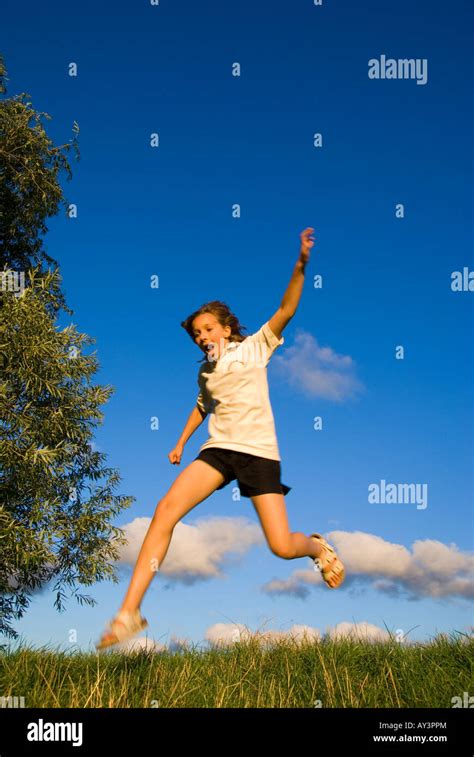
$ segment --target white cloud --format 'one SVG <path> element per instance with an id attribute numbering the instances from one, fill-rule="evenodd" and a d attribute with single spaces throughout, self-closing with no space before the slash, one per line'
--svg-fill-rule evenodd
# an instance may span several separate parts
<path id="1" fill-rule="evenodd" d="M 111 647 L 110 651 L 122 653 L 126 654 L 143 651 L 155 652 L 155 653 L 167 651 L 166 645 L 159 643 L 148 637 L 136 637 Z"/>
<path id="2" fill-rule="evenodd" d="M 377 641 L 388 641 L 390 637 L 388 631 L 365 621 L 355 623 L 344 621 L 333 627 L 327 626 L 324 634 L 317 628 L 306 625 L 294 625 L 286 631 L 273 630 L 252 632 L 247 627 L 237 623 L 231 624 L 218 623 L 208 628 L 205 637 L 212 646 L 218 647 L 222 646 L 228 647 L 237 642 L 253 639 L 257 641 L 264 647 L 270 646 L 280 640 L 293 639 L 296 643 L 317 642 L 323 639 L 337 639 L 346 638 L 354 640 Z M 404 644 L 411 643 L 408 639 L 404 639 Z"/>
<path id="3" fill-rule="evenodd" d="M 445 544 L 434 539 L 416 540 L 409 549 L 401 544 L 390 542 L 376 535 L 359 531 L 351 532 L 336 530 L 327 535 L 329 542 L 333 544 L 346 567 L 346 579 L 338 591 L 366 585 L 378 592 L 396 597 L 403 595 L 409 599 L 454 597 L 469 598 L 474 597 L 474 555 L 460 550 L 455 544 Z M 243 555 L 256 545 L 266 545 L 260 525 L 242 517 L 210 517 L 190 525 L 180 522 L 176 525 L 166 557 L 158 572 L 168 579 L 188 584 L 225 576 L 225 566 Z M 295 570 L 285 579 L 276 578 L 263 585 L 262 590 L 268 594 L 284 594 L 303 599 L 309 597 L 312 587 L 325 586 L 322 577 L 308 557 L 309 567 Z M 133 567 L 150 524 L 151 518 L 137 518 L 123 527 L 128 544 L 122 548 L 119 564 Z"/>
<path id="4" fill-rule="evenodd" d="M 316 641 L 320 639 L 321 635 L 317 629 L 304 625 L 294 625 L 286 631 L 272 630 L 254 632 L 250 630 L 245 626 L 241 624 L 231 624 L 217 623 L 207 629 L 205 636 L 206 640 L 213 646 L 217 647 L 224 646 L 229 646 L 240 641 L 249 641 L 252 639 L 256 640 L 263 646 L 271 645 L 280 640 L 292 638 L 298 645 L 306 641 Z"/>
<path id="5" fill-rule="evenodd" d="M 135 652 L 145 651 L 157 653 L 164 652 L 177 652 L 193 648 L 192 642 L 187 639 L 181 639 L 172 635 L 170 642 L 166 645 L 156 641 L 148 636 L 143 636 L 134 638 L 116 645 L 110 650 L 127 654 Z"/>
<path id="6" fill-rule="evenodd" d="M 344 638 L 354 640 L 377 641 L 389 641 L 390 635 L 386 630 L 365 621 L 357 623 L 345 622 L 338 623 L 335 627 L 328 627 L 327 632 L 327 636 L 334 640 Z"/>
<path id="7" fill-rule="evenodd" d="M 332 591 L 340 591 L 360 583 L 369 583 L 372 588 L 379 592 L 396 596 L 403 594 L 410 599 L 452 597 L 472 598 L 474 594 L 474 555 L 460 551 L 455 544 L 446 545 L 436 540 L 416 540 L 413 544 L 411 550 L 400 544 L 391 543 L 376 535 L 362 532 L 333 531 L 326 538 L 333 544 L 346 569 L 345 581 L 340 588 Z M 311 587 L 324 585 L 322 577 L 310 561 L 311 568 L 295 570 L 287 579 L 275 579 L 266 583 L 262 588 L 267 594 L 288 594 L 304 599 L 309 595 Z"/>
<path id="8" fill-rule="evenodd" d="M 223 577 L 222 565 L 231 561 L 231 554 L 240 556 L 249 551 L 252 546 L 262 544 L 265 540 L 260 525 L 241 517 L 212 517 L 200 520 L 191 526 L 180 521 L 176 524 L 168 551 L 158 571 L 161 575 L 186 583 L 193 583 L 199 580 Z M 150 518 L 143 517 L 136 519 L 122 527 L 128 542 L 121 550 L 119 564 L 134 566 L 151 520 Z"/>
<path id="9" fill-rule="evenodd" d="M 328 625 L 324 634 L 317 628 L 302 624 L 295 624 L 287 630 L 283 631 L 270 629 L 265 631 L 253 631 L 243 624 L 235 623 L 217 623 L 209 627 L 204 634 L 210 648 L 228 648 L 238 642 L 243 642 L 252 640 L 257 641 L 262 649 L 269 649 L 280 641 L 291 640 L 297 645 L 320 642 L 323 638 L 332 639 L 349 638 L 354 640 L 383 641 L 390 639 L 388 632 L 372 624 L 365 622 L 356 623 L 342 622 L 333 627 Z M 175 652 L 187 649 L 197 649 L 196 645 L 186 639 L 172 638 L 168 645 L 156 642 L 150 638 L 143 636 L 116 645 L 110 650 L 125 654 L 132 654 L 143 650 L 154 653 L 169 652 Z"/>
<path id="10" fill-rule="evenodd" d="M 338 354 L 329 347 L 321 347 L 316 338 L 309 333 L 299 329 L 296 334 L 294 344 L 284 350 L 283 354 L 276 353 L 272 359 L 272 363 L 280 375 L 292 386 L 297 390 L 310 397 L 320 397 L 337 402 L 345 400 L 363 391 L 365 386 L 355 377 L 355 365 L 351 356 Z"/>

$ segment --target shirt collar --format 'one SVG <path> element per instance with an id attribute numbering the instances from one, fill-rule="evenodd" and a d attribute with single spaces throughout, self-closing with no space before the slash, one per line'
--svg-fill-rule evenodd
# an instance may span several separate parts
<path id="1" fill-rule="evenodd" d="M 230 349 L 236 349 L 240 343 L 241 342 L 232 341 L 228 342 L 217 359 L 218 360 L 209 361 L 208 359 L 208 361 L 212 366 L 212 364 L 216 365 L 220 360 L 227 352 Z"/>

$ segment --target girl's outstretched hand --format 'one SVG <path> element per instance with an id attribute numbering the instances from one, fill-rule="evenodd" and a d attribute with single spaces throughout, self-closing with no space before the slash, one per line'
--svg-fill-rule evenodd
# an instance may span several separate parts
<path id="1" fill-rule="evenodd" d="M 180 464 L 183 450 L 183 446 L 179 444 L 168 454 L 169 461 L 173 464 Z"/>
<path id="2" fill-rule="evenodd" d="M 314 243 L 314 239 L 312 236 L 315 229 L 311 227 L 309 227 L 300 233 L 301 244 L 300 251 L 300 260 L 304 263 L 308 263 L 310 255 L 309 250 L 313 247 Z"/>

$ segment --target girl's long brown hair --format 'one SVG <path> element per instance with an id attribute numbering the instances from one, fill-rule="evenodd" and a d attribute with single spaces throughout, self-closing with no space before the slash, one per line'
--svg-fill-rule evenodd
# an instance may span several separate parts
<path id="1" fill-rule="evenodd" d="M 185 329 L 192 340 L 195 344 L 195 338 L 193 332 L 193 322 L 196 317 L 202 314 L 207 313 L 214 315 L 222 327 L 230 326 L 231 330 L 229 341 L 234 342 L 242 342 L 249 334 L 242 334 L 243 330 L 247 331 L 246 327 L 241 325 L 237 317 L 231 311 L 227 304 L 218 300 L 205 303 L 198 309 L 189 315 L 185 320 L 181 322 L 181 326 Z M 205 354 L 200 362 L 208 360 Z"/>

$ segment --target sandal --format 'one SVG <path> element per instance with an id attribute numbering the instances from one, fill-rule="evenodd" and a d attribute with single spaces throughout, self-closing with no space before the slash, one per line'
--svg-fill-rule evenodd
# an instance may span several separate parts
<path id="1" fill-rule="evenodd" d="M 335 551 L 324 538 L 321 534 L 310 534 L 320 545 L 324 547 L 325 552 L 323 557 L 314 558 L 315 569 L 320 571 L 324 580 L 329 588 L 338 588 L 344 580 L 345 576 L 345 572 L 344 565 L 338 557 Z"/>
<path id="2" fill-rule="evenodd" d="M 99 641 L 95 645 L 97 649 L 102 649 L 128 640 L 134 636 L 140 631 L 148 626 L 147 620 L 141 616 L 139 608 L 133 612 L 127 611 L 119 611 L 115 617 L 110 622 L 108 626 L 110 631 L 106 630 Z"/>

